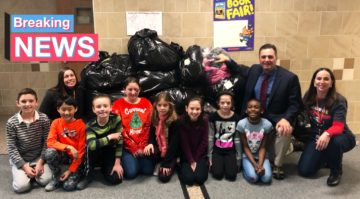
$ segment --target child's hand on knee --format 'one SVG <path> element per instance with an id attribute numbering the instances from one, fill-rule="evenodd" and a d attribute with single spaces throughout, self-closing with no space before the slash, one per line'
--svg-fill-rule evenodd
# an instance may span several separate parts
<path id="1" fill-rule="evenodd" d="M 27 176 L 31 178 L 34 177 L 35 177 L 35 169 L 28 164 L 30 163 L 25 163 L 22 167 L 23 171 L 25 172 Z"/>
<path id="2" fill-rule="evenodd" d="M 68 179 L 69 175 L 70 177 L 71 172 L 72 171 L 68 170 L 64 172 L 61 176 L 59 180 L 62 181 L 66 181 L 64 180 Z"/>
<path id="3" fill-rule="evenodd" d="M 153 144 L 148 144 L 144 149 L 144 154 L 148 156 L 149 156 L 154 153 L 154 148 Z"/>

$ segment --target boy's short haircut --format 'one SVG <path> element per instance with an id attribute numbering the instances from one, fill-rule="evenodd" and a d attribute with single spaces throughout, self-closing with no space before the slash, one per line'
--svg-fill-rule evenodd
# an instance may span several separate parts
<path id="1" fill-rule="evenodd" d="M 72 97 L 68 97 L 64 98 L 60 98 L 57 102 L 57 108 L 59 108 L 64 104 L 71 106 L 74 106 L 76 109 L 78 106 L 76 100 Z"/>
<path id="2" fill-rule="evenodd" d="M 29 88 L 25 88 L 21 90 L 20 89 L 20 93 L 19 91 L 17 98 L 17 101 L 19 101 L 20 97 L 23 95 L 29 94 L 34 96 L 36 101 L 38 100 L 37 95 L 37 94 L 33 89 Z"/>
<path id="3" fill-rule="evenodd" d="M 261 109 L 262 108 L 261 101 L 255 98 L 252 98 L 247 101 L 247 106 L 249 102 L 252 101 L 257 101 L 255 102 L 259 103 Z"/>
<path id="4" fill-rule="evenodd" d="M 101 98 L 108 98 L 110 102 L 110 105 L 112 105 L 112 101 L 110 96 L 107 94 L 98 94 L 96 95 L 95 95 L 92 101 L 92 105 L 93 107 L 93 103 L 96 99 Z"/>

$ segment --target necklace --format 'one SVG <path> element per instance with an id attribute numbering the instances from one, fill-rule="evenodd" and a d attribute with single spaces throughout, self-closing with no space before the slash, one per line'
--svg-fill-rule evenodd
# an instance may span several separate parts
<path id="1" fill-rule="evenodd" d="M 319 101 L 320 100 L 316 99 L 316 107 L 318 114 L 318 123 L 322 124 L 323 123 L 322 119 L 323 120 L 325 110 L 325 106 L 323 103 L 321 107 L 319 104 Z"/>
<path id="2" fill-rule="evenodd" d="M 316 99 L 316 109 L 318 120 L 317 119 L 317 124 L 318 136 L 321 135 L 324 129 L 323 130 L 324 121 L 323 123 L 324 114 L 326 110 L 325 109 L 325 104 L 320 102 L 319 104 L 319 99 Z M 319 105 L 322 104 L 321 106 Z"/>

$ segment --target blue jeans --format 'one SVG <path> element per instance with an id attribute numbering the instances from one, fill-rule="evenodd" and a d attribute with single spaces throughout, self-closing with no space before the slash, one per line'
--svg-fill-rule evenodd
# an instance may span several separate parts
<path id="1" fill-rule="evenodd" d="M 314 175 L 326 162 L 330 169 L 331 174 L 336 175 L 341 174 L 342 170 L 342 161 L 343 153 L 351 150 L 355 145 L 355 138 L 352 134 L 344 133 L 339 135 L 333 136 L 330 140 L 326 149 L 319 151 L 315 149 L 316 145 L 315 138 L 312 138 L 307 144 L 304 151 L 301 155 L 298 165 L 298 171 L 300 176 L 308 177 Z"/>
<path id="2" fill-rule="evenodd" d="M 243 175 L 246 180 L 251 183 L 255 183 L 259 181 L 260 181 L 267 184 L 271 183 L 272 177 L 272 172 L 270 163 L 268 158 L 265 158 L 263 165 L 263 167 L 265 170 L 265 171 L 264 175 L 260 176 L 257 174 L 253 166 L 247 156 L 243 156 L 242 161 L 243 171 Z"/>
<path id="3" fill-rule="evenodd" d="M 122 159 L 121 161 L 124 172 L 124 177 L 127 179 L 132 179 L 134 178 L 140 173 L 144 175 L 152 175 L 154 170 L 155 165 L 154 160 L 152 157 L 145 156 L 141 156 L 137 157 L 134 156 L 126 150 L 124 150 L 122 155 Z"/>

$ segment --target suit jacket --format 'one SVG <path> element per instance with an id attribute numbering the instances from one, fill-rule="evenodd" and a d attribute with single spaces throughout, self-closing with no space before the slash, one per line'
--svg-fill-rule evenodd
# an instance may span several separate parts
<path id="1" fill-rule="evenodd" d="M 275 125 L 279 120 L 283 118 L 287 119 L 291 124 L 302 107 L 301 89 L 298 77 L 293 73 L 287 70 L 280 66 L 276 66 L 278 70 L 275 77 L 270 95 L 269 94 L 268 105 L 263 115 L 267 119 Z M 261 64 L 255 64 L 250 68 L 246 85 L 245 90 L 244 102 L 242 108 L 242 115 L 244 118 L 247 104 L 248 100 L 255 98 L 255 93 L 254 89 L 257 81 L 263 70 Z"/>

